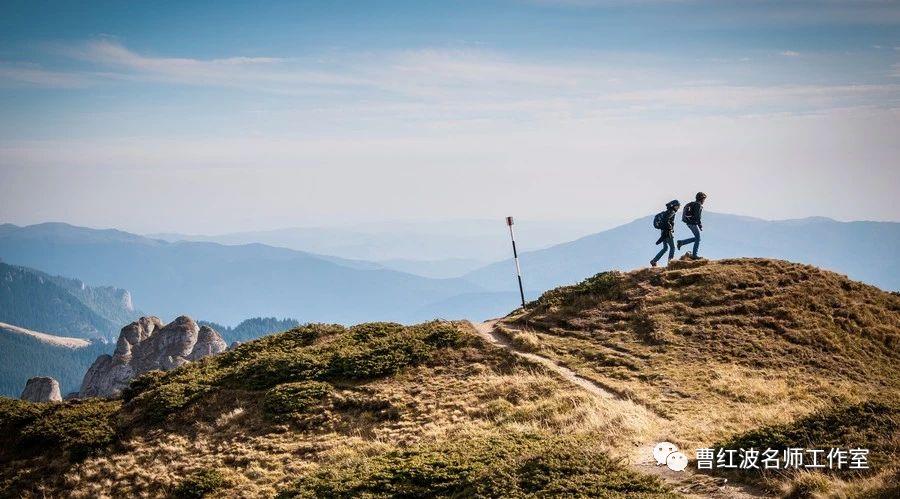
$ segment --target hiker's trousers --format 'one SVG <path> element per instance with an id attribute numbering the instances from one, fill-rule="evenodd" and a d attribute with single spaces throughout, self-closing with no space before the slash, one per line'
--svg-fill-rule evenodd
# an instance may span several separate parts
<path id="1" fill-rule="evenodd" d="M 694 237 L 688 239 L 680 240 L 679 242 L 681 246 L 693 243 L 692 256 L 697 257 L 700 243 L 701 239 L 700 232 L 698 225 L 688 224 L 687 226 L 691 231 L 693 233 Z"/>
<path id="2" fill-rule="evenodd" d="M 674 240 L 672 235 L 668 235 L 667 237 L 662 238 L 663 247 L 653 259 L 652 262 L 658 262 L 662 257 L 668 249 L 669 254 L 668 258 L 671 259 L 674 257 L 675 247 Z"/>

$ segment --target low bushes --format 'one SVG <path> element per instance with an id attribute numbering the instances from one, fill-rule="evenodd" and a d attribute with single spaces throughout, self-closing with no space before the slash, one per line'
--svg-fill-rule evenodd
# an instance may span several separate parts
<path id="1" fill-rule="evenodd" d="M 621 285 L 624 275 L 618 271 L 609 271 L 600 273 L 586 279 L 575 285 L 556 288 L 546 292 L 536 301 L 537 307 L 548 308 L 573 305 L 585 298 L 616 300 L 622 297 Z M 528 307 L 534 309 L 534 303 Z"/>
<path id="2" fill-rule="evenodd" d="M 866 448 L 870 451 L 868 456 L 869 466 L 876 471 L 900 457 L 900 444 L 895 436 L 900 434 L 900 407 L 875 401 L 868 401 L 863 403 L 836 407 L 826 411 L 815 413 L 786 424 L 766 426 L 740 434 L 723 443 L 717 444 L 715 448 L 764 450 L 768 448 L 782 450 L 787 448 L 822 449 L 826 452 L 833 447 L 845 450 L 858 447 Z M 845 469 L 840 472 L 845 474 L 850 472 Z"/>
<path id="3" fill-rule="evenodd" d="M 279 396 L 284 403 L 287 392 L 282 393 L 286 384 L 317 382 L 322 383 L 296 386 L 321 386 L 325 382 L 362 381 L 391 375 L 408 366 L 420 364 L 429 360 L 435 350 L 460 344 L 463 337 L 454 323 L 435 321 L 414 326 L 405 326 L 394 323 L 367 323 L 347 329 L 333 325 L 308 325 L 242 345 L 236 349 L 165 373 L 149 373 L 136 379 L 125 393 L 129 414 L 153 422 L 159 422 L 187 407 L 206 394 L 218 390 L 270 390 L 272 405 Z"/>
<path id="4" fill-rule="evenodd" d="M 228 483 L 222 473 L 215 469 L 204 469 L 193 474 L 183 480 L 175 489 L 171 496 L 176 499 L 200 499 L 214 492 L 227 486 Z"/>
<path id="5" fill-rule="evenodd" d="M 328 383 L 313 381 L 298 382 L 282 384 L 268 390 L 263 397 L 263 409 L 268 416 L 277 421 L 287 420 L 298 414 L 318 412 L 322 410 L 322 404 L 326 397 L 333 392 L 333 387 Z"/>
<path id="6" fill-rule="evenodd" d="M 658 480 L 632 471 L 609 457 L 584 437 L 551 437 L 533 434 L 496 434 L 474 438 L 463 438 L 390 451 L 384 454 L 363 458 L 365 462 L 354 459 L 328 466 L 301 478 L 291 487 L 279 493 L 278 498 L 367 497 L 519 497 L 556 495 L 573 497 L 673 497 Z"/>
<path id="7" fill-rule="evenodd" d="M 95 400 L 80 400 L 57 404 L 39 404 L 8 399 L 0 399 L 0 430 L 10 440 L 10 444 L 20 451 L 28 452 L 33 449 L 59 449 L 69 452 L 73 459 L 79 460 L 114 441 L 116 434 L 116 416 L 121 405 L 121 401 Z"/>

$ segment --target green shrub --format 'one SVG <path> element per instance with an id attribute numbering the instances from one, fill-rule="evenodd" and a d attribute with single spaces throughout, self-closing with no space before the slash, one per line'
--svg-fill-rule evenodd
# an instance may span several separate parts
<path id="1" fill-rule="evenodd" d="M 351 327 L 348 331 L 351 338 L 358 342 L 364 342 L 376 338 L 382 338 L 401 331 L 405 328 L 402 324 L 390 322 L 374 322 L 361 324 Z"/>
<path id="2" fill-rule="evenodd" d="M 167 417 L 184 408 L 211 390 L 213 388 L 206 385 L 182 383 L 167 383 L 139 395 L 128 404 L 129 409 L 138 413 L 141 418 L 151 423 L 164 421 Z"/>
<path id="3" fill-rule="evenodd" d="M 572 295 L 592 295 L 611 298 L 618 296 L 619 286 L 622 279 L 622 273 L 618 271 L 609 271 L 600 273 L 586 279 L 574 286 Z"/>
<path id="4" fill-rule="evenodd" d="M 18 428 L 32 421 L 52 407 L 52 404 L 38 404 L 22 400 L 0 397 L 0 430 L 5 434 L 9 434 L 13 432 Z"/>
<path id="5" fill-rule="evenodd" d="M 431 322 L 410 327 L 416 334 L 421 335 L 424 341 L 433 348 L 441 348 L 461 346 L 463 338 L 459 328 L 455 324 L 441 321 L 433 321 Z"/>
<path id="6" fill-rule="evenodd" d="M 300 382 L 283 384 L 268 390 L 263 397 L 263 408 L 266 414 L 277 421 L 282 421 L 290 418 L 295 415 L 305 413 L 314 413 L 323 411 L 322 404 L 327 396 L 332 393 L 333 387 L 328 383 L 313 381 Z"/>
<path id="7" fill-rule="evenodd" d="M 221 368 L 228 367 L 252 360 L 259 356 L 264 356 L 276 353 L 298 353 L 317 343 L 321 339 L 328 337 L 345 334 L 346 330 L 343 326 L 331 324 L 308 324 L 280 333 L 267 336 L 242 344 L 234 350 L 223 353 L 214 357 L 217 365 Z"/>
<path id="8" fill-rule="evenodd" d="M 594 297 L 608 299 L 621 299 L 621 291 L 622 273 L 618 271 L 601 272 L 574 285 L 556 288 L 546 292 L 533 304 L 528 306 L 532 309 L 536 306 L 549 307 L 573 305 L 580 297 Z"/>
<path id="9" fill-rule="evenodd" d="M 302 477 L 290 488 L 279 493 L 278 498 L 367 497 L 519 497 L 556 495 L 574 497 L 673 497 L 657 479 L 637 473 L 609 457 L 583 437 L 555 437 L 505 434 L 473 439 L 459 439 L 395 450 L 384 454 L 368 457 L 361 463 L 356 459 L 326 467 Z"/>
<path id="10" fill-rule="evenodd" d="M 172 494 L 172 497 L 178 499 L 200 499 L 211 493 L 226 487 L 228 483 L 224 476 L 217 469 L 204 469 L 184 479 L 175 489 Z"/>
<path id="11" fill-rule="evenodd" d="M 308 325 L 247 343 L 235 350 L 201 360 L 164 373 L 151 372 L 134 380 L 124 394 L 128 414 L 134 419 L 158 422 L 187 407 L 205 393 L 223 389 L 250 390 L 267 390 L 284 384 L 313 381 L 364 380 L 388 376 L 406 367 L 427 361 L 434 350 L 460 344 L 463 337 L 454 323 L 435 321 L 408 327 L 393 323 L 378 323 L 362 324 L 348 329 L 333 325 Z"/>
<path id="12" fill-rule="evenodd" d="M 76 400 L 53 405 L 23 429 L 20 436 L 21 445 L 59 446 L 70 452 L 75 459 L 80 459 L 94 451 L 112 443 L 116 437 L 116 417 L 121 406 L 121 401 L 91 399 L 87 400 Z"/>
<path id="13" fill-rule="evenodd" d="M 900 409 L 896 406 L 874 401 L 867 401 L 862 403 L 844 406 L 834 407 L 826 411 L 815 413 L 786 424 L 766 426 L 737 435 L 725 443 L 716 444 L 716 448 L 740 449 L 738 448 L 764 450 L 769 448 L 781 451 L 789 447 L 811 449 L 841 448 L 846 450 L 852 447 L 869 448 L 869 465 L 876 471 L 891 461 L 891 456 L 900 456 L 900 442 L 896 441 L 896 435 L 900 434 Z"/>
<path id="14" fill-rule="evenodd" d="M 331 358 L 328 374 L 331 379 L 369 379 L 391 375 L 408 365 L 421 363 L 429 358 L 432 348 L 424 342 L 422 337 L 407 330 L 403 330 L 389 336 L 380 337 L 361 343 L 352 343 L 346 344 L 336 350 Z"/>
<path id="15" fill-rule="evenodd" d="M 165 372 L 158 370 L 152 370 L 144 373 L 133 379 L 129 384 L 122 392 L 122 397 L 123 401 L 128 402 L 141 394 L 160 385 L 165 377 Z"/>
<path id="16" fill-rule="evenodd" d="M 295 353 L 273 352 L 274 353 L 258 355 L 255 359 L 240 366 L 240 369 L 231 374 L 231 383 L 253 389 L 266 389 L 284 383 L 321 379 L 328 369 L 327 355 L 316 355 L 312 352 L 301 352 Z"/>

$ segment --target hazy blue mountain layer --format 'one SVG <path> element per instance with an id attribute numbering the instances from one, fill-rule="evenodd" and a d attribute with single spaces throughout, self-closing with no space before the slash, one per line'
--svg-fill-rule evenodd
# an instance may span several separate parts
<path id="1" fill-rule="evenodd" d="M 896 256 L 900 241 L 900 223 L 878 222 L 840 222 L 825 218 L 812 218 L 783 221 L 769 221 L 748 217 L 704 212 L 700 255 L 708 258 L 743 257 L 769 257 L 811 264 L 847 275 L 851 278 L 869 283 L 890 291 L 900 290 L 900 261 Z M 576 281 L 603 270 L 616 269 L 625 270 L 646 266 L 660 247 L 653 244 L 659 232 L 651 227 L 651 216 L 612 229 L 538 251 L 520 254 L 526 288 L 541 291 Z M 514 269 L 510 261 L 501 261 L 469 273 L 463 277 L 489 290 L 515 290 Z M 675 239 L 689 238 L 690 233 L 678 216 Z M 519 238 L 526 239 L 528 234 L 520 231 Z M 687 252 L 690 247 L 684 247 L 677 255 Z"/>
<path id="2" fill-rule="evenodd" d="M 461 279 L 433 279 L 372 266 L 364 262 L 347 262 L 293 250 L 256 244 L 233 246 L 202 242 L 165 242 L 113 230 L 96 230 L 61 224 L 42 224 L 28 227 L 0 226 L 0 258 L 10 263 L 35 267 L 47 272 L 78 276 L 91 284 L 126 287 L 144 311 L 167 320 L 186 313 L 227 325 L 235 324 L 249 316 L 297 317 L 300 321 L 353 323 L 375 320 L 409 322 L 430 319 L 417 312 L 429 305 L 459 295 L 481 291 L 480 287 Z M 466 310 L 448 310 L 446 316 L 465 316 Z"/>

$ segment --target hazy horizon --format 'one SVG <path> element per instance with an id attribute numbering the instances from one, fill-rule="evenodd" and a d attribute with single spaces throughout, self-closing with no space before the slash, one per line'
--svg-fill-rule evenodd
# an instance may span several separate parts
<path id="1" fill-rule="evenodd" d="M 781 2 L 503 0 L 492 2 L 349 2 L 336 6 L 328 2 L 219 3 L 214 7 L 164 3 L 123 5 L 5 2 L 0 9 L 0 209 L 5 220 L 21 225 L 53 220 L 93 227 L 116 227 L 139 233 L 218 234 L 298 226 L 367 223 L 379 220 L 501 219 L 508 214 L 531 220 L 592 218 L 621 223 L 658 210 L 669 198 L 689 199 L 698 189 L 709 193 L 708 209 L 774 220 L 824 216 L 840 220 L 900 221 L 895 198 L 900 179 L 900 4 L 873 0 L 796 0 Z"/>
<path id="2" fill-rule="evenodd" d="M 62 224 L 96 230 L 116 230 L 150 238 L 157 236 L 216 237 L 225 236 L 263 234 L 294 230 L 335 230 L 377 234 L 395 233 L 400 231 L 428 234 L 441 234 L 450 235 L 454 233 L 454 229 L 461 226 L 469 228 L 478 225 L 497 225 L 497 231 L 508 235 L 504 217 L 494 219 L 482 218 L 438 218 L 434 219 L 410 218 L 339 220 L 327 222 L 277 226 L 254 226 L 247 229 L 240 229 L 217 232 L 180 232 L 176 230 L 160 230 L 146 231 L 124 226 L 112 226 L 83 224 L 61 219 L 35 221 L 31 223 L 16 222 L 12 220 L 0 219 L 0 225 L 9 224 L 21 227 L 49 224 Z M 515 217 L 516 226 L 529 225 L 565 224 L 567 230 L 587 230 L 586 234 L 600 232 L 628 224 L 654 214 L 660 209 L 619 219 L 559 218 L 544 219 Z M 844 219 L 816 214 L 787 218 L 767 218 L 751 214 L 733 213 L 724 212 L 707 208 L 705 212 L 728 216 L 743 217 L 770 222 L 787 222 L 822 218 L 841 223 L 900 223 L 900 219 Z"/>

